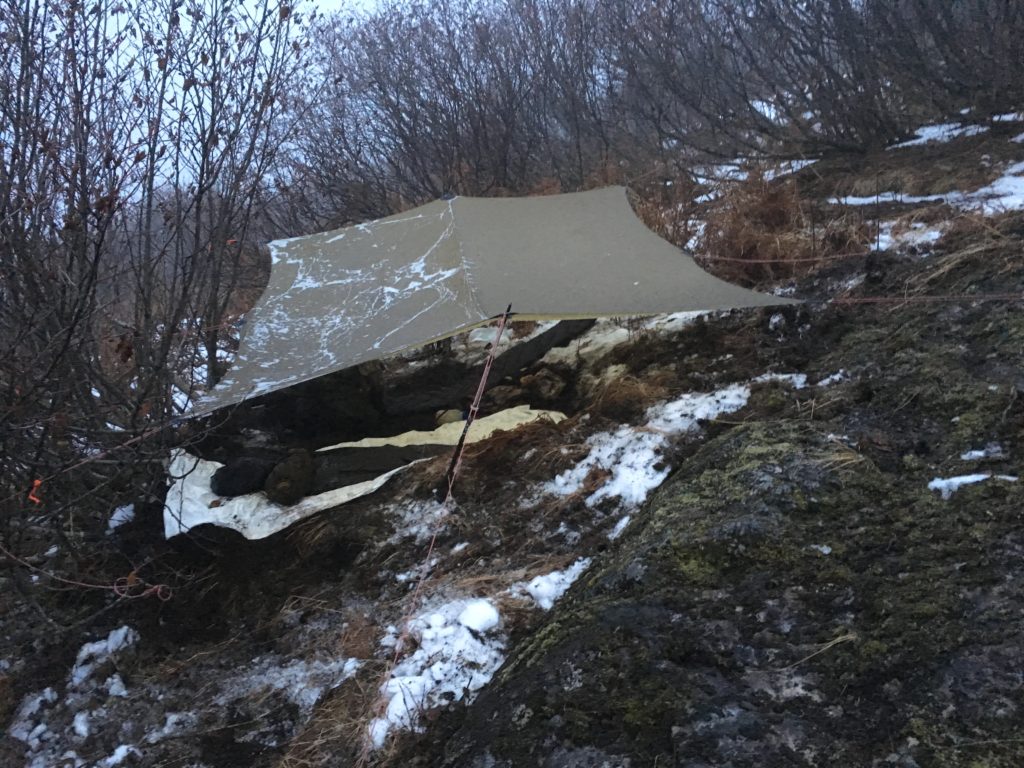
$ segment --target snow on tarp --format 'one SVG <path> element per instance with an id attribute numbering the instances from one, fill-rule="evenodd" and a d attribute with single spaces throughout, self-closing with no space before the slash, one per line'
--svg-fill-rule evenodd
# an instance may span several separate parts
<path id="1" fill-rule="evenodd" d="M 270 501 L 262 491 L 231 498 L 218 497 L 211 489 L 212 476 L 223 464 L 198 458 L 181 449 L 174 449 L 168 471 L 172 483 L 166 495 L 164 510 L 164 532 L 167 539 L 201 525 L 210 524 L 233 529 L 251 540 L 264 538 L 314 514 L 370 494 L 382 487 L 389 479 L 418 461 L 398 467 L 374 478 L 305 498 L 292 506 L 283 506 Z M 526 406 L 518 406 L 474 421 L 467 436 L 467 444 L 486 439 L 499 430 L 505 430 L 546 418 L 556 423 L 565 419 L 565 415 L 556 411 L 534 410 Z M 414 431 L 391 437 L 371 438 L 319 449 L 323 451 L 347 447 L 367 448 L 394 445 L 455 445 L 464 428 L 464 422 L 454 422 L 429 432 Z"/>
<path id="2" fill-rule="evenodd" d="M 651 231 L 635 216 L 623 187 L 610 187 L 587 192 L 543 197 L 490 199 L 460 198 L 437 201 L 396 216 L 335 231 L 271 242 L 272 272 L 264 294 L 246 319 L 247 329 L 234 364 L 220 384 L 196 404 L 193 413 L 199 414 L 465 331 L 502 314 L 510 302 L 517 319 L 576 319 L 776 305 L 792 301 L 731 285 L 703 271 L 692 258 Z"/>

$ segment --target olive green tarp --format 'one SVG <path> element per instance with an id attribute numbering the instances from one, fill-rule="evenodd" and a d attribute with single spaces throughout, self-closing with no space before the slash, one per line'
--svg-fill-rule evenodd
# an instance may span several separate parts
<path id="1" fill-rule="evenodd" d="M 247 328 L 232 368 L 218 386 L 197 403 L 192 413 L 201 414 L 339 370 L 456 334 L 500 316 L 510 303 L 516 319 L 574 319 L 777 305 L 791 300 L 745 290 L 707 274 L 687 255 L 649 230 L 633 213 L 624 187 L 610 187 L 587 192 L 528 198 L 459 198 L 441 200 L 391 217 L 338 230 L 269 243 L 273 262 L 268 287 L 246 319 Z"/>

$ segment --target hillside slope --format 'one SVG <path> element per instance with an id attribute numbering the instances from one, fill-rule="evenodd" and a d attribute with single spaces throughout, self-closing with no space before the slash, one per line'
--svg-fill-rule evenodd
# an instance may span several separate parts
<path id="1" fill-rule="evenodd" d="M 485 440 L 468 451 L 453 510 L 443 510 L 432 494 L 447 467 L 447 455 L 421 463 L 376 493 L 255 542 L 214 529 L 160 543 L 160 506 L 139 504 L 137 518 L 112 534 L 130 562 L 147 561 L 175 592 L 171 600 L 113 601 L 70 637 L 49 636 L 40 617 L 26 610 L 0 631 L 0 763 L 31 766 L 270 766 L 347 765 L 500 766 L 1020 766 L 1023 762 L 1024 486 L 1017 480 L 1024 441 L 1024 212 L 1010 210 L 1023 156 L 1024 120 L 1007 120 L 992 130 L 865 158 L 831 158 L 779 180 L 818 221 L 842 217 L 865 241 L 810 271 L 789 263 L 774 274 L 796 276 L 764 286 L 808 300 L 800 307 L 599 323 L 578 342 L 552 352 L 526 376 L 491 392 L 491 407 L 519 399 L 570 413 L 562 423 L 539 422 Z M 74 618 L 71 597 L 37 588 L 39 605 Z"/>

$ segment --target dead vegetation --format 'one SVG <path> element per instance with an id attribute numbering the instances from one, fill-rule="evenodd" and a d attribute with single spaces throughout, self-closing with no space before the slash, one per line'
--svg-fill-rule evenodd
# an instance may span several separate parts
<path id="1" fill-rule="evenodd" d="M 674 379 L 673 375 L 654 378 L 641 378 L 630 374 L 604 381 L 587 406 L 590 412 L 615 421 L 626 423 L 634 421 L 651 406 L 667 397 L 670 391 L 665 378 Z"/>
<path id="2" fill-rule="evenodd" d="M 808 273 L 823 263 L 864 253 L 869 234 L 857 215 L 848 213 L 817 221 L 814 208 L 803 201 L 795 180 L 769 181 L 759 169 L 753 169 L 747 180 L 730 187 L 711 205 L 697 251 L 703 266 L 723 279 L 750 285 L 791 278 Z"/>
<path id="3" fill-rule="evenodd" d="M 956 217 L 936 247 L 937 255 L 907 281 L 908 295 L 924 295 L 939 292 L 944 295 L 980 293 L 1003 293 L 1012 286 L 992 281 L 987 285 L 978 285 L 973 264 L 981 260 L 990 265 L 997 265 L 996 274 L 1001 275 L 1018 272 L 1024 264 L 1024 212 L 1013 212 L 994 217 L 976 213 L 967 213 Z"/>
<path id="4" fill-rule="evenodd" d="M 836 196 L 870 197 L 890 192 L 914 196 L 943 195 L 954 191 L 971 192 L 989 184 L 1001 174 L 1006 165 L 1024 160 L 1024 145 L 1007 140 L 1021 131 L 1020 123 L 1002 123 L 979 135 L 958 137 L 946 142 L 933 142 L 891 151 L 879 150 L 863 154 L 839 154 L 828 157 L 794 175 L 804 197 L 808 199 L 824 199 Z"/>

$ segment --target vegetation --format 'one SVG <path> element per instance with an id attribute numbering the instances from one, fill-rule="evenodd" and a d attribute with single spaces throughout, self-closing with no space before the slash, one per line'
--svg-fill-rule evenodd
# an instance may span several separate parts
<path id="1" fill-rule="evenodd" d="M 917 122 L 970 108 L 983 117 L 1024 101 L 1024 6 L 999 0 L 792 3 L 785 0 L 449 0 L 383 3 L 370 13 L 324 16 L 274 0 L 162 0 L 139 7 L 117 1 L 0 0 L 0 348 L 0 568 L 30 561 L 57 540 L 72 555 L 101 541 L 107 513 L 119 502 L 160 495 L 166 444 L 188 438 L 173 422 L 195 387 L 216 384 L 239 317 L 257 296 L 269 265 L 259 246 L 267 240 L 384 215 L 446 194 L 497 195 L 568 191 L 609 183 L 630 183 L 649 223 L 682 245 L 692 234 L 677 213 L 694 189 L 693 166 L 739 153 L 792 158 L 834 149 L 858 153 L 905 135 Z M 779 250 L 771 222 L 753 237 L 725 219 L 713 239 L 755 261 Z M 844 227 L 830 250 L 812 237 L 795 245 L 808 258 L 849 251 L 853 238 Z M 775 202 L 783 230 L 808 219 L 785 192 Z"/>

